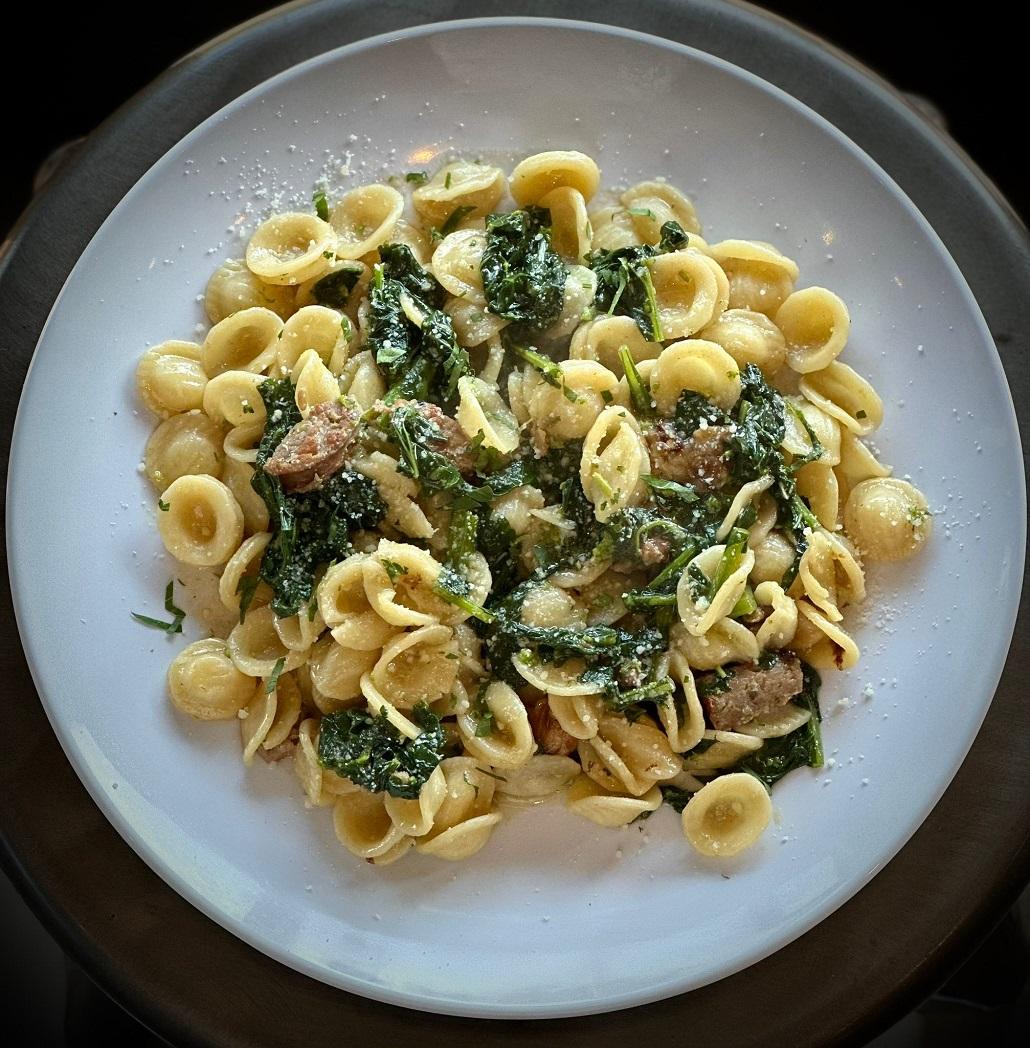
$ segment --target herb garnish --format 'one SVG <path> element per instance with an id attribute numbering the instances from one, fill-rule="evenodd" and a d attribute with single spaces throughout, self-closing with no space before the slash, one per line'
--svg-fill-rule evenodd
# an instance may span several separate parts
<path id="1" fill-rule="evenodd" d="M 185 612 L 174 604 L 174 580 L 170 580 L 166 587 L 164 603 L 165 610 L 173 616 L 173 621 L 167 622 L 134 612 L 130 615 L 138 622 L 148 627 L 162 630 L 168 634 L 182 634 L 182 623 L 185 617 Z"/>

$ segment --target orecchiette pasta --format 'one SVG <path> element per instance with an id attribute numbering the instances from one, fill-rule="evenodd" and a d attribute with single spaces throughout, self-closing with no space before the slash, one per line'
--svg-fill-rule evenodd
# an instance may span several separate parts
<path id="1" fill-rule="evenodd" d="M 740 369 L 752 363 L 760 368 L 765 375 L 772 376 L 782 368 L 786 357 L 786 347 L 783 335 L 773 322 L 763 313 L 747 309 L 734 308 L 725 310 L 716 320 L 701 331 L 700 338 L 720 345 L 735 361 Z"/>
<path id="2" fill-rule="evenodd" d="M 255 697 L 255 680 L 237 669 L 231 660 L 224 641 L 214 638 L 194 642 L 175 657 L 168 670 L 168 688 L 173 703 L 182 711 L 198 719 L 206 720 L 232 718 Z"/>
<path id="3" fill-rule="evenodd" d="M 735 310 L 750 310 L 769 315 L 776 313 L 790 295 L 799 272 L 797 264 L 770 245 L 747 240 L 728 240 L 710 245 L 711 256 L 725 272 L 729 283 L 729 307 Z"/>
<path id="4" fill-rule="evenodd" d="M 246 264 L 253 274 L 265 283 L 275 285 L 297 285 L 316 276 L 328 268 L 328 257 L 337 249 L 337 237 L 332 226 L 313 215 L 294 212 L 274 216 L 259 226 L 250 239 L 246 253 Z"/>
<path id="5" fill-rule="evenodd" d="M 863 555 L 874 561 L 896 561 L 907 557 L 918 551 L 932 534 L 932 518 L 925 496 L 909 482 L 887 477 L 874 477 L 860 482 L 851 490 L 844 513 L 845 529 Z"/>
<path id="6" fill-rule="evenodd" d="M 466 213 L 469 218 L 485 217 L 494 210 L 507 189 L 507 180 L 501 168 L 480 164 L 457 161 L 441 168 L 430 181 L 413 192 L 412 203 L 421 220 L 431 228 L 441 228 L 458 208 L 469 208 Z"/>
<path id="7" fill-rule="evenodd" d="M 624 346 L 635 363 L 656 359 L 662 351 L 661 344 L 647 341 L 634 320 L 630 317 L 605 315 L 586 322 L 577 329 L 571 340 L 569 352 L 570 359 L 595 360 L 620 378 L 624 375 L 624 368 L 619 354 Z"/>
<path id="8" fill-rule="evenodd" d="M 251 307 L 233 314 L 213 326 L 205 338 L 201 352 L 203 369 L 209 379 L 229 370 L 241 370 L 259 373 L 264 371 L 272 364 L 283 324 L 278 315 L 262 307 Z"/>
<path id="9" fill-rule="evenodd" d="M 683 391 L 697 392 L 720 407 L 730 408 L 740 396 L 741 386 L 738 368 L 732 357 L 716 344 L 699 339 L 690 339 L 672 344 L 658 357 L 651 375 L 651 392 L 659 412 L 671 416 Z"/>
<path id="10" fill-rule="evenodd" d="M 823 369 L 835 360 L 844 349 L 850 330 L 850 316 L 844 303 L 833 293 L 822 287 L 810 287 L 792 294 L 786 298 L 776 311 L 773 319 L 785 338 L 787 362 L 794 371 L 805 374 Z"/>
<path id="11" fill-rule="evenodd" d="M 223 449 L 223 429 L 219 424 L 197 410 L 182 414 L 174 415 L 160 424 L 151 434 L 144 453 L 144 467 L 147 477 L 159 491 L 163 491 L 177 479 L 190 475 L 205 475 L 216 477 L 221 476 L 225 455 Z"/>
<path id="12" fill-rule="evenodd" d="M 465 229 L 448 234 L 433 252 L 431 267 L 434 276 L 447 291 L 458 298 L 486 307 L 480 264 L 487 237 L 481 230 Z"/>
<path id="13" fill-rule="evenodd" d="M 163 493 L 163 502 L 167 507 L 158 513 L 158 529 L 166 549 L 177 559 L 191 565 L 211 567 L 225 563 L 239 546 L 243 536 L 243 513 L 228 487 L 213 477 L 205 475 L 188 475 L 177 478 Z"/>
<path id="14" fill-rule="evenodd" d="M 345 259 L 359 259 L 388 241 L 403 211 L 404 199 L 398 191 L 386 185 L 371 185 L 358 188 L 348 193 L 337 203 L 330 216 L 330 224 L 336 235 L 335 243 L 331 250 L 337 257 Z"/>
<path id="15" fill-rule="evenodd" d="M 662 338 L 688 338 L 718 319 L 728 306 L 728 286 L 726 277 L 719 265 L 707 256 L 689 247 L 685 250 L 657 255 L 650 265 Z"/>
<path id="16" fill-rule="evenodd" d="M 645 181 L 635 185 L 621 195 L 620 200 L 626 209 L 632 209 L 640 204 L 642 200 L 660 201 L 668 207 L 674 220 L 689 234 L 701 234 L 701 227 L 694 206 L 688 198 L 677 189 L 666 182 L 654 181 Z"/>
<path id="17" fill-rule="evenodd" d="M 314 195 L 315 213 L 271 214 L 254 229 L 243 259 L 223 262 L 202 296 L 211 325 L 201 342 L 167 341 L 146 350 L 135 372 L 138 397 L 158 418 L 139 469 L 159 494 L 155 516 L 163 546 L 199 580 L 190 607 L 218 591 L 204 618 L 218 635 L 186 645 L 168 667 L 168 690 L 176 710 L 202 720 L 238 718 L 244 763 L 289 759 L 309 809 L 328 808 L 341 846 L 374 865 L 469 859 L 486 844 L 504 812 L 562 796 L 569 810 L 601 826 L 620 827 L 671 804 L 692 847 L 712 858 L 731 856 L 756 842 L 770 820 L 769 784 L 795 767 L 822 765 L 818 670 L 851 669 L 860 657 L 848 610 L 867 598 L 862 560 L 891 562 L 918 552 L 933 532 L 927 498 L 881 463 L 862 439 L 883 422 L 883 401 L 867 381 L 839 359 L 850 334 L 847 306 L 825 287 L 796 288 L 799 266 L 770 243 L 736 238 L 706 244 L 691 200 L 660 178 L 599 195 L 600 170 L 585 153 L 555 149 L 525 158 L 511 170 L 451 157 L 433 171 Z M 175 634 L 184 628 L 173 579 L 164 592 L 170 622 L 133 612 L 137 622 Z M 508 190 L 523 215 L 500 216 Z"/>
<path id="18" fill-rule="evenodd" d="M 163 417 L 201 407 L 207 379 L 202 363 L 202 348 L 195 343 L 171 340 L 155 346 L 143 355 L 137 367 L 136 380 L 140 398 L 152 412 Z"/>
<path id="19" fill-rule="evenodd" d="M 215 324 L 241 310 L 253 307 L 260 307 L 269 309 L 286 319 L 294 310 L 295 290 L 291 287 L 263 282 L 249 269 L 244 259 L 229 259 L 218 268 L 208 282 L 204 300 L 205 310 L 211 323 Z"/>
<path id="20" fill-rule="evenodd" d="M 554 248 L 562 256 L 575 262 L 581 262 L 591 250 L 592 230 L 583 194 L 577 189 L 570 186 L 562 186 L 548 192 L 539 202 L 539 206 L 547 209 L 550 215 L 552 232 L 551 237 Z"/>
<path id="21" fill-rule="evenodd" d="M 576 190 L 587 202 L 593 197 L 598 188 L 600 177 L 599 169 L 593 159 L 578 151 L 555 150 L 536 154 L 521 161 L 513 170 L 510 177 L 510 190 L 513 198 L 520 207 L 537 204 L 549 193 L 560 187 L 568 187 Z"/>
<path id="22" fill-rule="evenodd" d="M 625 507 L 642 502 L 646 495 L 646 487 L 641 478 L 649 473 L 650 462 L 647 450 L 638 425 L 632 415 L 622 407 L 608 407 L 602 411 L 584 439 L 580 470 L 581 483 L 586 497 L 593 503 L 595 516 L 600 521 L 606 521 Z"/>
<path id="23" fill-rule="evenodd" d="M 337 374 L 341 371 L 347 359 L 349 323 L 337 310 L 318 305 L 308 305 L 300 309 L 287 320 L 283 328 L 276 351 L 276 363 L 284 372 L 293 370 L 302 354 L 309 350 L 314 351 L 323 363 Z"/>
<path id="24" fill-rule="evenodd" d="M 772 807 L 768 792 L 758 779 L 745 773 L 730 773 L 708 783 L 694 795 L 682 813 L 682 823 L 684 835 L 696 849 L 706 855 L 720 857 L 730 857 L 749 847 L 761 836 L 772 816 Z"/>

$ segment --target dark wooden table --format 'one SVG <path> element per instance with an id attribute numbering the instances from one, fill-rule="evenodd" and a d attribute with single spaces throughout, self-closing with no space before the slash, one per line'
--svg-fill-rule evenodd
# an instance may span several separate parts
<path id="1" fill-rule="evenodd" d="M 863 891 L 801 939 L 744 972 L 685 996 L 630 1011 L 571 1020 L 510 1024 L 431 1016 L 370 1002 L 315 982 L 262 956 L 192 908 L 142 863 L 101 816 L 68 764 L 40 706 L 21 651 L 7 587 L 0 596 L 0 678 L 5 684 L 0 710 L 0 824 L 3 866 L 58 941 L 107 991 L 150 1027 L 176 1044 L 231 1046 L 364 1043 L 594 1046 L 623 1039 L 704 1046 L 859 1044 L 908 1010 L 942 981 L 1013 901 L 1030 876 L 1030 706 L 1023 694 L 1030 667 L 1026 607 L 1022 608 L 1006 671 L 985 724 L 954 782 L 916 836 Z M 1006 369 L 1026 443 L 1030 378 L 1024 364 L 1030 338 L 1030 237 L 1012 210 L 962 152 L 887 85 L 846 57 L 788 24 L 746 5 L 708 0 L 498 2 L 494 0 L 325 0 L 287 6 L 209 44 L 172 68 L 99 128 L 23 217 L 0 257 L 0 341 L 8 381 L 0 385 L 2 443 L 8 449 L 18 392 L 42 325 L 71 267 L 108 212 L 151 164 L 196 124 L 251 86 L 311 55 L 367 36 L 427 21 L 491 14 L 554 15 L 618 24 L 682 41 L 747 68 L 806 102 L 868 151 L 906 191 L 944 239 L 981 304 Z"/>

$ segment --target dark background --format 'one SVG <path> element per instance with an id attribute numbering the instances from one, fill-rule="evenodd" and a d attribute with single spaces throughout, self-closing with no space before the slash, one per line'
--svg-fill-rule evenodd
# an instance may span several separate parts
<path id="1" fill-rule="evenodd" d="M 153 7 L 121 2 L 76 6 L 57 4 L 21 12 L 36 28 L 29 36 L 8 32 L 0 80 L 4 153 L 0 166 L 0 240 L 29 201 L 40 166 L 57 148 L 86 134 L 175 60 L 217 34 L 274 6 L 252 0 L 209 2 Z M 1013 6 L 989 1 L 952 16 L 945 7 L 869 0 L 859 5 L 812 0 L 771 0 L 760 5 L 805 27 L 876 70 L 898 88 L 928 103 L 963 148 L 999 187 L 1024 219 L 1030 210 L 1030 188 L 1021 159 L 1027 99 L 1024 37 L 1007 21 Z M 67 1046 L 126 1043 L 143 1048 L 159 1043 L 104 998 L 61 953 L 0 873 L 0 995 L 5 1033 L 16 1045 Z M 1030 897 L 1025 893 L 1021 904 L 993 931 L 984 928 L 985 944 L 930 1001 L 874 1042 L 875 1048 L 992 1044 L 1005 1048 L 1030 1044 Z M 32 63 L 22 68 L 19 51 Z"/>

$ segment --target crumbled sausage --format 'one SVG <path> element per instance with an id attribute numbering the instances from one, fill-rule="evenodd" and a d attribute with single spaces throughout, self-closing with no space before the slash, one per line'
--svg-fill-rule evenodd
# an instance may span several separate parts
<path id="1" fill-rule="evenodd" d="M 665 562 L 668 558 L 671 548 L 671 541 L 663 535 L 648 535 L 640 545 L 640 555 L 643 565 L 651 566 Z"/>
<path id="2" fill-rule="evenodd" d="M 475 465 L 470 450 L 470 441 L 456 420 L 449 416 L 436 404 L 418 401 L 397 400 L 391 407 L 395 408 L 406 405 L 413 405 L 420 414 L 436 425 L 442 434 L 442 440 L 433 440 L 430 449 L 450 460 L 467 480 L 475 475 Z"/>
<path id="3" fill-rule="evenodd" d="M 731 667 L 725 679 L 719 679 L 713 674 L 700 675 L 697 680 L 699 694 L 709 720 L 715 730 L 733 730 L 759 716 L 770 712 L 784 705 L 803 690 L 803 677 L 799 659 L 790 653 L 778 657 L 767 667 L 743 664 Z"/>
<path id="4" fill-rule="evenodd" d="M 564 731 L 550 709 L 548 699 L 542 698 L 528 706 L 527 710 L 529 722 L 541 753 L 556 755 L 568 755 L 576 749 L 578 740 Z"/>
<path id="5" fill-rule="evenodd" d="M 274 763 L 292 756 L 297 748 L 297 741 L 294 739 L 288 739 L 272 748 L 267 750 L 262 747 L 258 748 L 257 752 L 267 763 Z"/>
<path id="6" fill-rule="evenodd" d="M 268 763 L 274 763 L 284 759 L 292 757 L 299 744 L 299 723 L 293 726 L 287 738 L 274 747 L 267 749 L 262 746 L 258 747 L 257 753 Z"/>
<path id="7" fill-rule="evenodd" d="M 357 420 L 354 414 L 338 402 L 331 401 L 314 406 L 308 417 L 291 428 L 264 466 L 266 472 L 279 478 L 286 491 L 300 493 L 317 489 L 344 465 L 347 453 L 356 433 Z"/>
<path id="8" fill-rule="evenodd" d="M 457 421 L 449 416 L 436 404 L 423 402 L 418 405 L 421 414 L 437 425 L 444 437 L 443 442 L 434 442 L 432 449 L 450 460 L 467 479 L 474 475 L 475 469 L 474 462 L 469 450 L 470 441 Z"/>
<path id="9" fill-rule="evenodd" d="M 690 484 L 704 491 L 716 489 L 727 481 L 730 471 L 727 455 L 732 430 L 729 426 L 713 425 L 695 430 L 689 437 L 672 422 L 660 420 L 645 435 L 652 462 L 652 471 L 658 476 L 684 484 Z"/>

